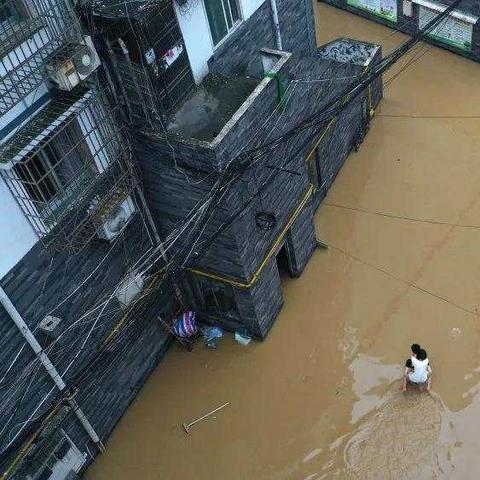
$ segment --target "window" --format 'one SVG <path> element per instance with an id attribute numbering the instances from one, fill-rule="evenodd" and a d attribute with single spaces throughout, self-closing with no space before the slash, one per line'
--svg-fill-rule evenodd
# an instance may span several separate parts
<path id="1" fill-rule="evenodd" d="M 74 121 L 66 128 L 59 132 L 40 150 L 16 165 L 14 170 L 22 184 L 26 194 L 39 213 L 43 212 L 47 218 L 52 215 L 60 213 L 64 208 L 68 207 L 68 200 L 73 198 L 88 185 L 94 174 L 90 167 L 89 157 L 90 153 L 86 144 L 82 139 L 78 124 Z"/>
<path id="2" fill-rule="evenodd" d="M 28 39 L 44 25 L 44 19 L 36 16 L 37 7 L 41 7 L 44 1 L 33 0 L 0 0 L 0 57 L 4 57 L 9 53 Z M 24 45 L 21 50 L 21 53 L 18 53 L 19 57 L 30 56 L 33 50 L 39 49 L 39 45 Z M 22 87 L 26 81 L 32 77 L 25 78 L 17 78 L 19 89 L 25 96 L 27 92 L 22 92 Z"/>
<path id="3" fill-rule="evenodd" d="M 25 7 L 20 0 L 0 0 L 0 23 L 1 31 L 9 29 L 20 23 L 23 20 L 27 19 L 29 16 Z M 1 33 L 0 36 L 1 39 Z"/>
<path id="4" fill-rule="evenodd" d="M 57 480 L 69 478 L 73 472 L 77 473 L 81 469 L 85 462 L 85 457 L 73 443 L 63 430 L 60 430 L 60 435 L 56 445 L 53 446 L 53 450 L 50 454 L 45 451 L 41 452 L 46 456 L 41 459 L 37 459 L 28 466 L 28 469 L 22 477 L 28 480 Z M 49 446 L 48 447 L 44 450 L 48 450 Z M 38 469 L 40 461 L 41 463 Z"/>
<path id="5" fill-rule="evenodd" d="M 70 451 L 72 447 L 68 440 L 64 439 L 57 447 L 54 452 L 54 454 L 55 458 L 59 460 L 63 460 L 69 452 Z"/>
<path id="6" fill-rule="evenodd" d="M 237 24 L 240 20 L 239 7 L 238 9 L 237 0 L 205 0 L 205 4 L 206 10 L 214 45 L 217 45 Z"/>
<path id="7" fill-rule="evenodd" d="M 58 178 L 53 172 L 49 172 L 50 168 L 54 168 L 57 163 L 57 154 L 53 145 L 48 145 L 45 149 L 30 157 L 28 161 L 28 167 L 21 163 L 15 167 L 16 172 L 22 181 L 23 185 L 31 200 L 37 204 L 42 203 L 46 203 L 54 199 L 60 192 L 62 184 Z"/>
<path id="8" fill-rule="evenodd" d="M 53 474 L 54 473 L 50 467 L 46 466 L 44 466 L 44 467 L 39 473 L 36 477 L 35 480 L 49 480 Z"/>

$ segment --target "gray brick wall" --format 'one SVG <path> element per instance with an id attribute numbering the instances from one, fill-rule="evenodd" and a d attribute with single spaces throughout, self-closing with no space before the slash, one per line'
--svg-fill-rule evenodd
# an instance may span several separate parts
<path id="1" fill-rule="evenodd" d="M 98 434 L 102 441 L 106 442 L 115 426 L 141 389 L 148 377 L 162 359 L 170 344 L 171 338 L 159 323 L 150 319 L 137 326 L 136 335 L 118 349 L 109 355 L 95 374 L 91 376 L 78 392 L 76 399 Z M 91 455 L 95 456 L 99 453 L 83 429 L 74 415 L 70 413 L 55 429 L 62 428 L 82 452 L 87 453 L 85 469 L 93 460 Z M 25 462 L 19 465 L 17 473 L 12 477 L 16 480 L 25 480 L 25 474 L 35 472 L 29 469 L 30 457 L 27 457 Z M 40 444 L 35 455 L 41 458 L 47 456 L 51 451 L 47 441 L 45 445 Z M 157 302 L 156 308 L 165 310 L 164 297 L 160 306 Z"/>
<path id="2" fill-rule="evenodd" d="M 99 345 L 105 339 L 122 314 L 116 299 L 107 303 L 103 311 L 98 309 L 90 315 L 85 314 L 94 305 L 110 294 L 116 284 L 146 249 L 150 247 L 150 240 L 138 214 L 115 246 L 107 242 L 99 241 L 76 255 L 48 251 L 39 243 L 2 279 L 1 284 L 20 313 L 47 350 L 49 357 L 61 373 L 79 351 L 80 353 L 74 365 L 64 377 L 67 384 L 89 362 Z M 147 376 L 165 352 L 170 339 L 158 322 L 148 320 L 139 324 L 135 339 L 111 354 L 105 367 L 92 374 L 88 385 L 81 387 L 77 397 L 101 438 L 105 440 L 141 387 Z M 8 425 L 0 439 L 2 447 L 8 442 L 9 434 L 16 433 L 15 426 L 25 421 L 37 405 L 48 395 L 37 415 L 45 411 L 58 393 L 56 389 L 48 396 L 54 384 L 39 364 L 29 374 L 28 383 L 17 389 L 9 389 L 12 395 L 1 413 Z M 35 358 L 31 350 L 4 309 L 0 305 L 0 333 L 2 340 L 0 376 L 5 376 L 4 385 L 13 385 L 20 374 Z M 45 338 L 36 328 L 40 320 L 51 311 L 53 315 L 63 318 L 64 335 L 56 345 L 49 348 Z M 89 443 L 76 418 L 72 417 L 63 427 L 83 452 L 84 445 Z M 172 315 L 175 305 L 171 291 L 165 289 L 156 298 L 156 305 L 150 306 L 156 312 Z M 98 321 L 84 349 L 80 351 L 80 345 L 99 315 Z M 10 372 L 6 373 L 8 367 L 19 351 L 18 359 Z M 71 294 L 71 298 L 54 308 Z M 90 445 L 90 452 L 96 449 Z"/>
<path id="3" fill-rule="evenodd" d="M 253 76 L 263 76 L 262 68 L 258 53 L 262 48 L 275 48 L 275 34 L 271 17 L 270 2 L 266 0 L 252 16 L 246 21 L 216 49 L 209 61 L 210 72 L 226 75 L 244 75 L 257 73 Z M 313 52 L 316 45 L 313 6 L 310 0 L 277 0 L 277 5 L 283 50 L 299 54 L 309 54 Z"/>
<path id="4" fill-rule="evenodd" d="M 102 439 L 106 440 L 126 409 L 141 389 L 149 375 L 163 357 L 170 343 L 171 339 L 160 322 L 151 317 L 141 321 L 136 330 L 138 333 L 130 340 L 125 348 L 119 349 L 109 356 L 104 369 L 100 369 L 78 394 L 78 400 L 90 420 L 97 427 L 97 432 Z M 162 305 L 157 304 L 159 309 L 165 309 L 165 299 L 162 297 Z"/>
<path id="5" fill-rule="evenodd" d="M 259 338 L 265 338 L 272 327 L 283 305 L 283 298 L 280 278 L 275 257 L 273 257 L 268 263 L 258 281 L 249 291 L 251 298 L 251 302 L 254 307 L 256 316 L 256 325 L 258 325 L 258 333 L 255 332 Z"/>
<path id="6" fill-rule="evenodd" d="M 145 194 L 160 234 L 165 238 L 173 232 L 193 209 L 205 199 L 210 191 L 216 177 L 215 173 L 206 174 L 175 166 L 174 161 L 161 155 L 163 147 L 161 141 L 154 138 L 143 138 L 134 146 L 142 171 L 144 182 Z M 208 251 L 197 263 L 196 267 L 239 278 L 247 278 L 238 253 L 235 235 L 230 227 L 221 235 L 217 239 Z M 228 220 L 230 212 L 238 202 L 236 191 L 232 190 L 229 195 L 223 198 L 224 203 L 207 226 L 203 233 L 205 239 L 210 237 L 223 222 Z M 184 234 L 170 250 L 173 255 L 184 245 Z M 176 152 L 177 158 L 181 159 L 181 153 Z M 202 166 L 207 169 L 208 164 Z"/>

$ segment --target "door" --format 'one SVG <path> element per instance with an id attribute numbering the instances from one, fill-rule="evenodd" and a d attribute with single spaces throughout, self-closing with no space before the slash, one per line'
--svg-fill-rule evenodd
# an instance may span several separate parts
<path id="1" fill-rule="evenodd" d="M 326 195 L 326 183 L 323 177 L 322 171 L 321 152 L 319 145 L 307 160 L 308 168 L 309 182 L 312 184 L 315 190 L 315 198 L 318 202 L 322 200 Z"/>
<path id="2" fill-rule="evenodd" d="M 290 230 L 286 236 L 285 240 L 278 251 L 276 257 L 277 265 L 281 280 L 284 280 L 288 278 L 292 278 L 296 277 L 295 273 L 294 264 L 294 260 L 290 237 L 291 235 Z"/>

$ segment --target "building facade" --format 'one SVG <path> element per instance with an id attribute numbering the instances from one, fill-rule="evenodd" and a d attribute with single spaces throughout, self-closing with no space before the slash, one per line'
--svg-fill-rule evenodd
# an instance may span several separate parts
<path id="1" fill-rule="evenodd" d="M 2 473 L 21 479 L 71 479 L 90 462 L 167 348 L 170 339 L 156 315 L 172 315 L 175 308 L 174 296 L 165 286 L 136 313 L 137 323 L 126 327 L 132 299 L 141 289 L 145 276 L 136 276 L 144 257 L 158 246 L 157 234 L 143 199 L 142 187 L 120 113 L 105 86 L 100 59 L 69 0 L 49 0 L 38 2 L 9 0 L 0 5 L 0 311 L 1 351 L 0 450 L 2 454 Z M 67 402 L 56 405 L 59 394 L 76 384 L 74 396 Z M 103 366 L 82 379 L 85 368 L 94 361 Z M 25 457 L 18 455 L 28 438 L 34 438 Z M 110 336 L 119 342 L 109 342 L 109 351 L 99 355 Z M 38 422 L 47 411 L 49 415 L 48 428 Z M 33 428 L 35 435 L 24 438 L 24 434 Z M 122 343 L 116 332 L 122 324 Z M 146 322 L 142 319 L 152 315 L 154 320 Z"/>
<path id="2" fill-rule="evenodd" d="M 259 340 L 266 337 L 283 304 L 281 276 L 299 277 L 317 246 L 313 215 L 349 154 L 360 146 L 383 91 L 380 78 L 330 121 L 314 123 L 290 137 L 291 130 L 329 104 L 382 57 L 381 47 L 343 38 L 317 49 L 311 1 L 295 0 L 261 0 L 191 0 L 128 2 L 85 0 L 73 6 L 68 0 L 8 0 L 0 9 L 2 47 L 0 69 L 0 236 L 3 245 L 0 260 L 0 326 L 2 333 L 1 401 L 0 456 L 4 478 L 57 479 L 77 478 L 93 459 L 169 345 L 168 323 L 181 308 L 196 309 L 201 321 L 231 330 L 244 330 Z M 163 281 L 164 266 L 186 249 L 188 254 L 174 280 Z M 211 213 L 195 217 L 195 211 Z"/>
<path id="3" fill-rule="evenodd" d="M 375 21 L 408 34 L 413 35 L 423 28 L 437 15 L 442 12 L 453 3 L 453 0 L 445 0 L 441 2 L 426 0 L 383 0 L 379 2 L 371 2 L 367 0 L 323 0 L 327 3 Z M 480 3 L 475 0 L 463 0 L 455 11 L 439 26 L 426 36 L 425 41 L 467 57 L 478 62 L 480 58 Z"/>
<path id="4" fill-rule="evenodd" d="M 105 61 L 121 104 L 138 127 L 132 135 L 132 143 L 142 175 L 146 199 L 161 237 L 165 237 L 206 198 L 218 179 L 237 158 L 289 131 L 305 118 L 319 110 L 381 58 L 380 47 L 344 39 L 318 49 L 315 42 L 312 6 L 310 2 L 277 1 L 279 32 L 275 29 L 271 2 L 180 2 L 144 9 L 140 7 L 105 6 L 104 2 L 91 2 L 99 50 L 106 53 Z M 252 162 L 225 190 L 221 206 L 202 230 L 203 236 L 212 241 L 198 244 L 182 280 L 186 304 L 198 312 L 202 321 L 219 325 L 230 330 L 245 330 L 255 338 L 264 339 L 282 306 L 281 271 L 284 263 L 288 276 L 300 276 L 317 244 L 313 221 L 313 214 L 351 150 L 363 139 L 373 111 L 382 96 L 381 81 L 377 81 L 331 123 L 318 125 L 260 155 L 252 152 Z M 138 108 L 136 97 L 125 85 L 151 85 L 144 90 L 144 110 Z M 132 36 L 123 33 L 127 22 L 133 23 L 136 34 Z M 124 62 L 130 65 L 136 81 L 128 80 Z M 162 93 L 155 100 L 148 90 Z M 171 25 L 176 16 L 178 28 Z M 173 253 L 183 247 L 180 241 Z M 157 22 L 163 18 L 164 30 Z M 192 18 L 199 24 L 191 27 Z"/>

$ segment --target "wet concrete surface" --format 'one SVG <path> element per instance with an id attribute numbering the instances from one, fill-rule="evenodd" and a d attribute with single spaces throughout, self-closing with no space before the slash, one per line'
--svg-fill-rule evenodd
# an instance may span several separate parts
<path id="1" fill-rule="evenodd" d="M 218 134 L 260 82 L 260 80 L 249 77 L 226 77 L 215 75 L 208 75 L 203 81 L 192 93 L 175 112 L 172 120 L 167 127 L 170 132 L 184 137 L 207 141 L 212 141 Z"/>
<path id="2" fill-rule="evenodd" d="M 480 413 L 480 317 L 480 228 L 479 180 L 480 122 L 480 115 L 479 65 L 437 48 L 421 46 L 415 52 L 426 53 L 386 88 L 386 97 L 359 152 L 350 157 L 316 217 L 317 234 L 332 246 L 328 251 L 317 251 L 301 279 L 284 281 L 285 306 L 266 342 L 243 347 L 227 337 L 216 352 L 199 346 L 191 355 L 174 346 L 114 432 L 105 454 L 87 474 L 87 479 L 184 479 L 260 479 L 478 479 L 480 440 L 477 423 Z M 342 35 L 382 43 L 387 52 L 405 39 L 402 35 L 352 15 L 316 3 L 319 43 Z M 431 395 L 400 392 L 401 369 L 413 341 L 426 345 L 434 372 Z M 229 400 L 231 405 L 186 435 L 180 425 Z"/>

